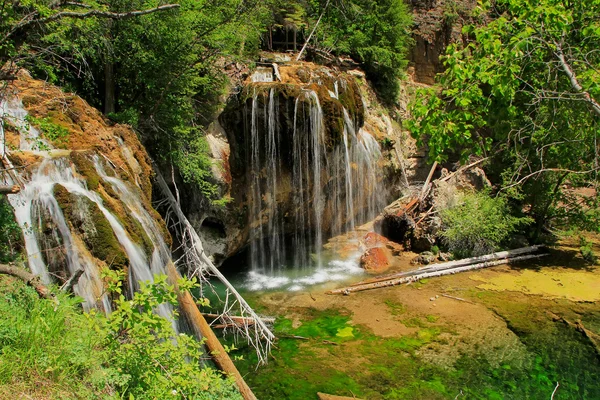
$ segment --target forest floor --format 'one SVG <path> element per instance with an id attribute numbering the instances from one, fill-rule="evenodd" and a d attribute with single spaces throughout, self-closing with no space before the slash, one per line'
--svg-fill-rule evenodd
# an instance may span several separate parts
<path id="1" fill-rule="evenodd" d="M 425 280 L 413 284 L 355 293 L 348 296 L 326 295 L 322 287 L 299 293 L 283 292 L 256 293 L 249 298 L 261 313 L 278 316 L 275 328 L 279 340 L 268 365 L 255 370 L 252 354 L 246 349 L 238 350 L 245 358 L 237 363 L 259 399 L 316 399 L 317 392 L 367 399 L 437 399 L 472 398 L 500 399 L 549 398 L 558 383 L 555 399 L 600 398 L 600 351 L 598 342 L 600 325 L 600 266 L 585 264 L 575 238 L 565 238 L 551 251 L 551 255 L 536 262 L 497 267 Z M 600 255 L 600 237 L 593 237 L 594 252 Z M 578 321 L 586 328 L 588 336 L 575 327 Z"/>

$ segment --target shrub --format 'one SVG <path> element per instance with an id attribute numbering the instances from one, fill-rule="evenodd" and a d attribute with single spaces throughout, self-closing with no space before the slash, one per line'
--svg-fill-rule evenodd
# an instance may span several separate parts
<path id="1" fill-rule="evenodd" d="M 592 265 L 596 263 L 597 259 L 597 258 L 593 250 L 593 248 L 592 243 L 582 236 L 580 236 L 580 252 L 583 258 L 587 263 L 592 264 Z"/>
<path id="2" fill-rule="evenodd" d="M 205 354 L 201 343 L 188 335 L 175 332 L 170 321 L 154 312 L 166 304 L 176 304 L 176 294 L 164 275 L 156 276 L 153 283 L 142 283 L 132 300 L 120 295 L 123 275 L 115 271 L 106 271 L 105 278 L 108 288 L 117 298 L 113 312 L 107 317 L 95 312 L 87 314 L 81 313 L 80 304 L 82 299 L 59 292 L 54 300 L 40 299 L 33 289 L 14 279 L 0 276 L 0 398 L 19 398 L 152 399 L 237 400 L 242 398 L 231 378 L 225 379 L 221 373 L 204 365 Z M 189 289 L 193 286 L 192 282 L 181 280 L 180 287 Z"/>
<path id="3" fill-rule="evenodd" d="M 442 227 L 441 237 L 443 242 L 456 257 L 463 257 L 476 256 L 490 253 L 494 251 L 520 227 L 531 223 L 531 219 L 524 217 L 516 217 L 511 214 L 505 198 L 501 197 L 491 197 L 486 193 L 468 193 L 462 195 L 458 205 L 441 211 Z"/>
<path id="4" fill-rule="evenodd" d="M 0 196 L 0 262 L 7 262 L 12 261 L 18 257 L 21 244 L 21 229 L 15 219 L 13 209 L 5 196 Z"/>

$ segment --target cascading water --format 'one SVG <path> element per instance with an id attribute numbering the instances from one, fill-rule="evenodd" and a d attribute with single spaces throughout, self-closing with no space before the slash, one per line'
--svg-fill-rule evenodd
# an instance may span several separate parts
<path id="1" fill-rule="evenodd" d="M 40 164 L 35 168 L 19 193 L 9 197 L 18 223 L 23 229 L 27 256 L 30 268 L 33 273 L 40 276 L 44 283 L 50 283 L 54 280 L 48 269 L 42 249 L 41 240 L 47 233 L 41 233 L 47 226 L 43 226 L 45 222 L 51 222 L 52 230 L 50 234 L 64 248 L 65 258 L 69 274 L 72 275 L 81 268 L 85 272 L 74 287 L 74 291 L 85 300 L 84 309 L 100 306 L 107 312 L 111 311 L 110 302 L 105 292 L 98 264 L 79 236 L 69 224 L 55 196 L 55 189 L 58 184 L 76 199 L 73 206 L 82 219 L 88 218 L 89 210 L 82 208 L 79 199 L 84 199 L 97 207 L 108 222 L 117 240 L 127 256 L 130 274 L 129 281 L 132 293 L 140 281 L 153 281 L 153 274 L 166 273 L 165 267 L 170 260 L 170 252 L 162 237 L 157 223 L 145 209 L 139 194 L 130 185 L 119 179 L 108 175 L 103 164 L 96 155 L 91 160 L 99 176 L 112 187 L 121 202 L 127 206 L 132 215 L 145 230 L 153 244 L 153 249 L 150 260 L 140 245 L 134 242 L 117 217 L 105 206 L 104 201 L 98 193 L 88 188 L 85 179 L 79 175 L 67 156 L 59 151 L 39 151 L 35 153 L 44 157 Z M 22 132 L 20 149 L 29 150 L 33 149 L 32 140 L 40 143 L 39 133 L 26 122 L 27 114 L 19 100 L 3 103 L 4 115 Z M 157 311 L 163 316 L 171 319 L 171 306 L 161 305 Z M 96 229 L 91 220 L 86 229 Z M 125 152 L 130 150 L 122 144 L 121 151 Z M 46 148 L 50 147 L 48 143 L 43 143 Z M 115 170 L 111 175 L 116 176 Z"/>
<path id="2" fill-rule="evenodd" d="M 294 99 L 292 119 L 292 139 L 282 131 L 284 122 L 280 121 L 281 107 L 291 108 L 288 102 L 282 103 L 276 87 L 266 89 L 254 84 L 250 108 L 248 174 L 249 194 L 252 205 L 249 214 L 251 226 L 250 262 L 251 267 L 249 288 L 253 289 L 286 286 L 297 290 L 310 283 L 336 279 L 361 271 L 355 260 L 350 263 L 324 260 L 321 253 L 325 238 L 354 230 L 358 225 L 374 218 L 384 205 L 377 164 L 381 157 L 380 145 L 366 130 L 357 126 L 346 109 L 341 106 L 343 127 L 340 140 L 332 146 L 326 135 L 326 120 L 318 94 L 313 90 L 305 89 Z M 298 275 L 291 279 L 285 272 L 291 263 L 296 270 L 312 266 L 316 271 L 310 276 Z M 330 97 L 337 100 L 346 88 L 346 84 L 336 82 L 329 92 Z M 286 209 L 282 204 L 286 202 L 292 206 Z"/>

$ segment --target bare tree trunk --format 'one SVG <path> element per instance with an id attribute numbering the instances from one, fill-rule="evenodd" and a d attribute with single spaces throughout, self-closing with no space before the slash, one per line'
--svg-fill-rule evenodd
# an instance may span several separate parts
<path id="1" fill-rule="evenodd" d="M 0 185 L 0 194 L 14 194 L 20 192 L 21 188 L 17 185 Z"/>

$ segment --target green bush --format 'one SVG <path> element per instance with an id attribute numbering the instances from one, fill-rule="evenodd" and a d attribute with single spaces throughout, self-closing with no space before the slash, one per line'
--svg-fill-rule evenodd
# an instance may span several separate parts
<path id="1" fill-rule="evenodd" d="M 14 216 L 13 209 L 6 198 L 6 196 L 0 196 L 0 262 L 6 262 L 13 261 L 19 254 L 18 250 L 21 245 L 21 230 Z"/>
<path id="2" fill-rule="evenodd" d="M 593 250 L 593 248 L 592 243 L 582 236 L 580 236 L 580 252 L 583 258 L 587 263 L 592 264 L 592 265 L 596 263 L 597 259 L 597 258 Z"/>
<path id="3" fill-rule="evenodd" d="M 524 217 L 516 217 L 511 214 L 505 198 L 501 197 L 491 197 L 486 193 L 468 193 L 462 195 L 458 205 L 441 211 L 442 227 L 441 237 L 443 242 L 456 257 L 463 257 L 476 256 L 490 253 L 494 251 L 520 227 L 531 223 L 531 219 Z"/>

